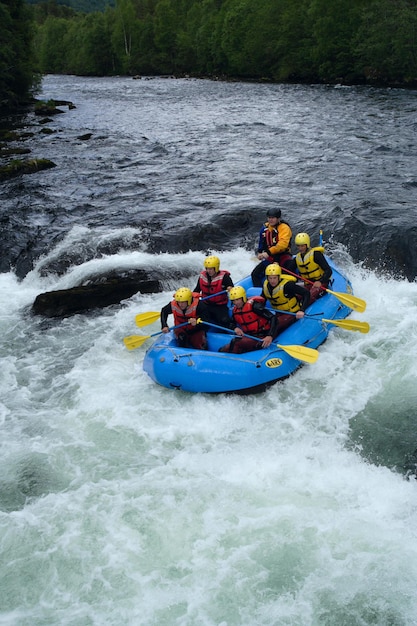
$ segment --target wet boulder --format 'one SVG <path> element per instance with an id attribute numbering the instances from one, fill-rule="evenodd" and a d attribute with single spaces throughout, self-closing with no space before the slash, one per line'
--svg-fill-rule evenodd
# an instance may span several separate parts
<path id="1" fill-rule="evenodd" d="M 56 164 L 47 159 L 37 159 L 21 160 L 17 159 L 12 161 L 7 165 L 0 167 L 0 181 L 7 180 L 14 177 L 25 174 L 29 174 L 56 167 Z"/>
<path id="2" fill-rule="evenodd" d="M 144 277 L 142 273 L 138 275 L 119 278 L 115 277 L 104 279 L 97 283 L 78 286 L 66 289 L 46 292 L 39 294 L 33 303 L 32 310 L 34 314 L 49 317 L 66 317 L 77 313 L 81 313 L 119 303 L 137 293 L 155 293 L 162 290 L 159 281 Z"/>

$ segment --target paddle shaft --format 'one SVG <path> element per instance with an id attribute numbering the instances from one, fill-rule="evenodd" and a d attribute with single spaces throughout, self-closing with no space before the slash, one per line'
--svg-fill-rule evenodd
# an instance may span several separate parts
<path id="1" fill-rule="evenodd" d="M 160 316 L 160 312 L 153 311 L 155 312 L 147 312 L 135 315 L 136 324 L 141 327 L 154 323 Z M 224 290 L 219 292 L 211 294 L 200 299 L 200 301 L 204 301 L 219 295 L 221 295 L 229 292 L 226 290 Z"/>
<path id="2" fill-rule="evenodd" d="M 180 328 L 189 324 L 189 322 L 187 321 L 169 328 L 169 332 L 170 331 Z M 162 330 L 149 335 L 149 337 L 153 337 L 159 335 L 163 333 L 163 331 Z"/>
<path id="3" fill-rule="evenodd" d="M 368 333 L 370 328 L 368 322 L 362 322 L 354 320 L 332 320 L 328 319 L 318 318 L 313 315 L 305 315 L 304 317 L 315 320 L 320 322 L 329 323 L 340 327 L 346 330 L 354 331 L 358 331 L 364 333 Z M 285 311 L 273 309 L 277 314 L 286 314 L 296 316 L 296 312 Z M 320 313 L 317 315 L 321 315 L 324 313 Z"/>
<path id="4" fill-rule="evenodd" d="M 348 307 L 359 312 L 365 311 L 366 307 L 366 302 L 362 299 L 352 295 L 346 293 L 336 292 L 324 287 L 323 285 L 320 285 L 320 288 L 330 294 L 337 298 L 343 304 Z M 283 268 L 283 272 L 290 274 L 303 281 L 304 282 L 314 285 L 314 282 L 305 278 L 302 276 L 293 272 L 286 268 Z"/>
<path id="5" fill-rule="evenodd" d="M 209 326 L 211 326 L 235 335 L 236 337 L 243 336 L 254 340 L 260 342 L 262 342 L 264 338 L 261 338 L 257 337 L 244 333 L 242 334 L 244 335 L 237 335 L 234 330 L 226 328 L 227 327 L 220 326 L 210 322 L 204 322 Z"/>
<path id="6" fill-rule="evenodd" d="M 142 345 L 146 341 L 150 338 L 163 334 L 162 330 L 147 336 L 145 335 L 134 335 L 124 338 L 124 342 L 126 347 L 130 350 L 136 349 Z M 187 326 L 188 322 L 185 322 L 178 325 L 169 328 L 170 331 L 174 330 L 183 326 Z"/>
<path id="7" fill-rule="evenodd" d="M 308 347 L 296 345 L 282 345 L 275 343 L 271 344 L 285 352 L 295 359 L 309 363 L 314 363 L 317 359 L 319 354 L 317 350 Z M 210 322 L 204 322 L 208 325 L 222 330 L 235 335 L 235 337 L 239 337 L 242 335 L 236 335 L 234 331 L 225 327 L 214 324 Z M 263 339 L 258 337 L 257 337 L 243 333 L 242 337 L 243 336 L 262 343 Z"/>
<path id="8" fill-rule="evenodd" d="M 285 267 L 284 269 L 283 267 L 283 273 L 288 273 L 302 281 L 308 283 L 312 285 L 314 285 L 314 281 L 312 281 L 298 274 L 291 271 Z M 325 291 L 330 291 L 322 285 L 321 284 L 320 288 Z"/>
<path id="9" fill-rule="evenodd" d="M 203 301 L 207 300 L 216 296 L 222 295 L 228 293 L 228 290 L 222 290 L 222 291 L 211 294 L 200 299 L 200 301 Z"/>

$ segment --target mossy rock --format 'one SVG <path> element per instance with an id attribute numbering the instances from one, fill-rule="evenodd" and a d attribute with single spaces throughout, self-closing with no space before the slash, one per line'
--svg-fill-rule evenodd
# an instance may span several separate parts
<path id="1" fill-rule="evenodd" d="M 18 175 L 34 173 L 39 171 L 56 167 L 56 164 L 47 159 L 31 159 L 29 160 L 13 160 L 7 165 L 0 168 L 0 180 L 6 180 L 18 176 Z"/>
<path id="2" fill-rule="evenodd" d="M 28 148 L 16 147 L 10 147 L 0 146 L 0 156 L 3 157 L 12 155 L 23 154 L 28 154 L 32 151 Z"/>
<path id="3" fill-rule="evenodd" d="M 35 114 L 44 116 L 47 115 L 54 115 L 63 113 L 65 112 L 60 109 L 56 107 L 62 106 L 66 106 L 70 109 L 76 108 L 74 104 L 70 101 L 58 100 L 51 100 L 45 101 L 37 101 L 35 105 L 34 110 Z"/>

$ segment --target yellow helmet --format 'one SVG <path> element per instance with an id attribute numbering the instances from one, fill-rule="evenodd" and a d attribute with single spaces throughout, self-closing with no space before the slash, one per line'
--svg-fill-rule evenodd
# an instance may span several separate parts
<path id="1" fill-rule="evenodd" d="M 174 296 L 174 300 L 177 302 L 187 302 L 189 306 L 190 305 L 192 301 L 192 293 L 190 289 L 185 287 L 181 287 L 175 292 Z"/>
<path id="2" fill-rule="evenodd" d="M 218 273 L 220 268 L 220 259 L 216 256 L 209 256 L 205 258 L 204 262 L 204 266 L 206 269 L 213 268 L 214 268 L 216 273 Z"/>
<path id="3" fill-rule="evenodd" d="M 295 245 L 307 245 L 308 249 L 310 246 L 310 238 L 308 234 L 306 233 L 298 233 L 295 238 Z"/>
<path id="4" fill-rule="evenodd" d="M 276 276 L 280 277 L 282 272 L 280 265 L 276 263 L 272 263 L 267 266 L 265 271 L 265 275 L 268 276 Z"/>
<path id="5" fill-rule="evenodd" d="M 241 286 L 236 286 L 229 290 L 229 297 L 230 301 L 236 300 L 237 299 L 242 298 L 244 303 L 247 301 L 247 298 L 245 289 Z"/>

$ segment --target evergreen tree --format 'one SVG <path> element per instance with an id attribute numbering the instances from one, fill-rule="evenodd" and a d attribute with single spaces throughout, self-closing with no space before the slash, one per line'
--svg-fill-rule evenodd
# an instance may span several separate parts
<path id="1" fill-rule="evenodd" d="M 34 79 L 34 65 L 32 59 L 32 24 L 30 10 L 23 0 L 1 0 L 0 5 L 0 107 L 7 107 L 18 104 L 27 98 Z"/>
<path id="2" fill-rule="evenodd" d="M 377 80 L 381 82 L 417 83 L 417 0 L 247 0 L 117 0 L 116 7 L 107 6 L 105 13 L 73 14 L 64 15 L 53 0 L 49 0 L 42 13 L 35 13 L 38 20 L 36 46 L 41 72 L 67 72 L 86 75 L 119 73 L 128 74 L 216 74 L 278 81 L 341 82 L 364 82 Z M 0 57 L 0 67 L 5 70 L 13 65 L 13 24 L 10 12 L 0 0 L 2 29 L 5 35 Z M 19 7 L 23 0 L 7 0 Z"/>

